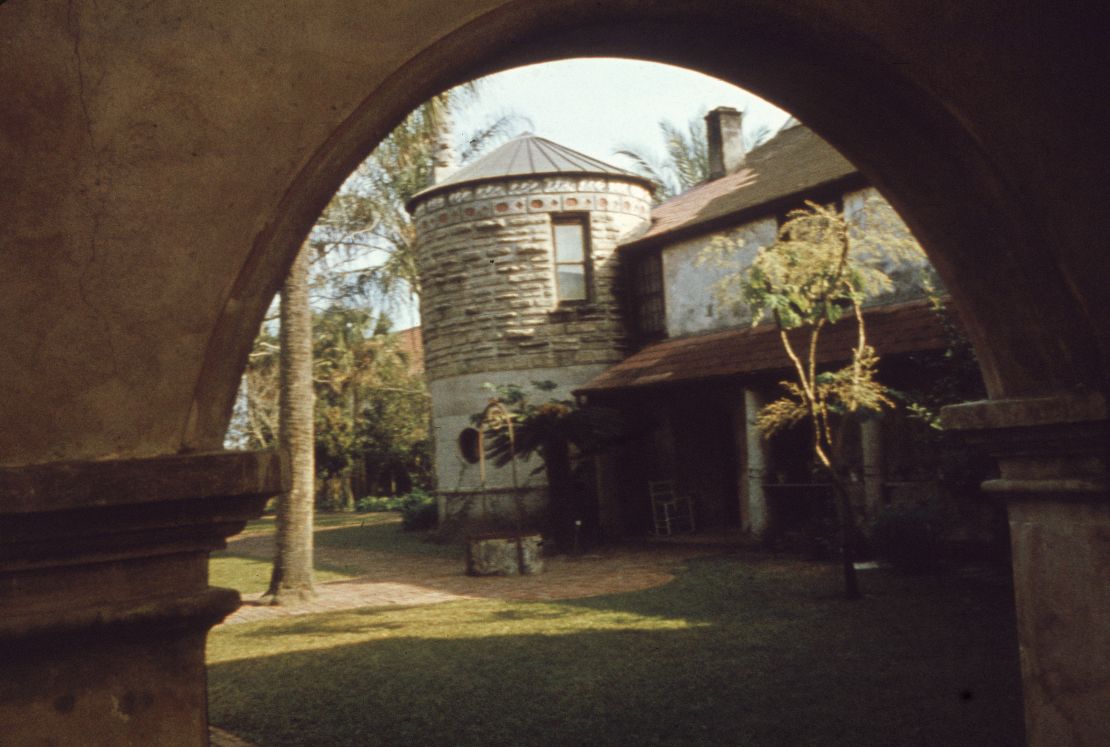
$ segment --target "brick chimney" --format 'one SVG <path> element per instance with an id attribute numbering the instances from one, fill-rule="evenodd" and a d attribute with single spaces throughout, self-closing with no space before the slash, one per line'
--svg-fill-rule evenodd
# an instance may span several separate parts
<path id="1" fill-rule="evenodd" d="M 742 112 L 730 107 L 719 107 L 706 114 L 707 139 L 709 158 L 709 179 L 714 180 L 736 172 L 744 166 L 746 156 L 742 136 Z"/>

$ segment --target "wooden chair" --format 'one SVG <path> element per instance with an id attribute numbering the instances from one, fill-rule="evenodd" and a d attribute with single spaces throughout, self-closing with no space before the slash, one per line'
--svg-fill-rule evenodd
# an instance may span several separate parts
<path id="1" fill-rule="evenodd" d="M 693 502 L 689 495 L 676 495 L 673 480 L 649 481 L 648 485 L 652 508 L 655 536 L 669 536 L 677 530 L 694 531 L 695 526 Z"/>

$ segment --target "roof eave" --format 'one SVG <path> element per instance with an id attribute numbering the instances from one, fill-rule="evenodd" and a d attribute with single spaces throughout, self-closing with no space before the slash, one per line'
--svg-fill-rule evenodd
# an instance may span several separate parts
<path id="1" fill-rule="evenodd" d="M 859 172 L 855 172 L 823 182 L 738 210 L 698 221 L 691 221 L 680 225 L 661 233 L 635 239 L 622 244 L 617 248 L 622 252 L 642 252 L 661 245 L 694 238 L 747 223 L 757 218 L 776 213 L 781 209 L 795 204 L 802 200 L 815 197 L 813 193 L 836 189 L 849 189 L 870 186 L 867 178 Z"/>
<path id="2" fill-rule="evenodd" d="M 411 216 L 419 203 L 435 196 L 461 188 L 526 178 L 569 177 L 585 177 L 615 179 L 638 184 L 647 188 L 650 194 L 655 194 L 655 185 L 649 179 L 633 174 L 623 174 L 587 171 L 554 171 L 530 174 L 525 177 L 521 175 L 510 175 L 491 177 L 486 177 L 452 183 L 431 186 L 411 197 L 405 202 L 405 207 Z"/>

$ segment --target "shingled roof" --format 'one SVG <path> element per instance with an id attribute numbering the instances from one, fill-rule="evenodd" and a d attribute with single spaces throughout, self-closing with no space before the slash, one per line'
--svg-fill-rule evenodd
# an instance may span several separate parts
<path id="1" fill-rule="evenodd" d="M 421 327 L 417 326 L 395 332 L 398 348 L 406 357 L 408 362 L 408 371 L 412 374 L 423 374 L 425 369 L 423 340 Z"/>
<path id="2" fill-rule="evenodd" d="M 625 244 L 624 248 L 653 243 L 675 234 L 692 235 L 720 228 L 722 222 L 741 220 L 746 213 L 769 210 L 777 200 L 809 194 L 822 186 L 854 177 L 862 179 L 857 169 L 834 149 L 805 126 L 797 124 L 783 129 L 773 139 L 754 149 L 747 155 L 745 167 L 736 173 L 699 185 L 658 205 L 652 212 L 652 225 L 646 233 Z"/>
<path id="3" fill-rule="evenodd" d="M 635 181 L 650 189 L 655 189 L 650 181 L 642 176 L 586 155 L 536 135 L 526 134 L 514 138 L 438 183 L 429 187 L 410 198 L 406 206 L 411 211 L 416 203 L 434 194 L 449 190 L 460 185 L 519 177 L 562 175 L 591 175 L 614 176 Z"/>
<path id="4" fill-rule="evenodd" d="M 788 369 L 791 365 L 774 324 L 764 324 L 759 326 L 666 340 L 647 347 L 603 372 L 574 393 L 583 394 L 720 379 Z M 881 356 L 945 349 L 948 343 L 945 327 L 925 299 L 898 304 L 872 308 L 864 312 L 868 341 Z M 849 318 L 825 330 L 818 358 L 819 363 L 826 364 L 848 360 L 856 339 L 856 327 Z M 799 343 L 802 337 L 792 333 L 792 342 Z"/>

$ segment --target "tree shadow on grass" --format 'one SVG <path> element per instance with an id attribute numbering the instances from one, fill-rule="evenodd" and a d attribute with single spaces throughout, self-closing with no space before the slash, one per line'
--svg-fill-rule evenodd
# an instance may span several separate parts
<path id="1" fill-rule="evenodd" d="M 258 624 L 237 626 L 233 634 L 244 639 L 291 638 L 302 636 L 312 637 L 367 634 L 373 631 L 394 630 L 431 629 L 427 637 L 439 637 L 434 623 L 429 627 L 427 618 L 441 611 L 441 605 L 387 606 L 358 608 L 344 611 L 340 614 L 319 613 L 287 618 L 279 625 Z M 502 603 L 494 601 L 483 605 L 481 609 L 469 609 L 465 615 L 457 616 L 447 613 L 442 624 L 459 637 L 466 637 L 468 628 L 487 628 L 492 624 L 511 622 L 551 624 L 581 616 L 579 611 L 561 607 L 556 603 Z M 624 621 L 633 622 L 633 615 L 624 615 Z"/>
<path id="2" fill-rule="evenodd" d="M 568 744 L 936 745 L 1006 745 L 1023 743 L 1020 679 L 1011 600 L 1006 589 L 957 578 L 906 579 L 890 575 L 868 576 L 872 596 L 854 603 L 818 598 L 826 582 L 823 573 L 790 574 L 780 565 L 745 564 L 728 559 L 697 560 L 671 585 L 634 593 L 548 603 L 469 601 L 404 610 L 381 608 L 283 621 L 280 625 L 237 626 L 242 636 L 303 635 L 316 649 L 270 654 L 213 664 L 209 671 L 212 722 L 263 744 L 563 745 Z"/>
<path id="3" fill-rule="evenodd" d="M 970 674 L 915 659 L 884 667 L 872 659 L 801 645 L 707 639 L 701 631 L 630 631 L 551 636 L 536 635 L 457 640 L 397 639 L 220 664 L 209 670 L 212 722 L 265 744 L 564 745 L 568 744 L 937 745 L 1019 744 L 1022 740 L 1019 691 L 981 687 L 973 700 L 960 699 Z"/>

